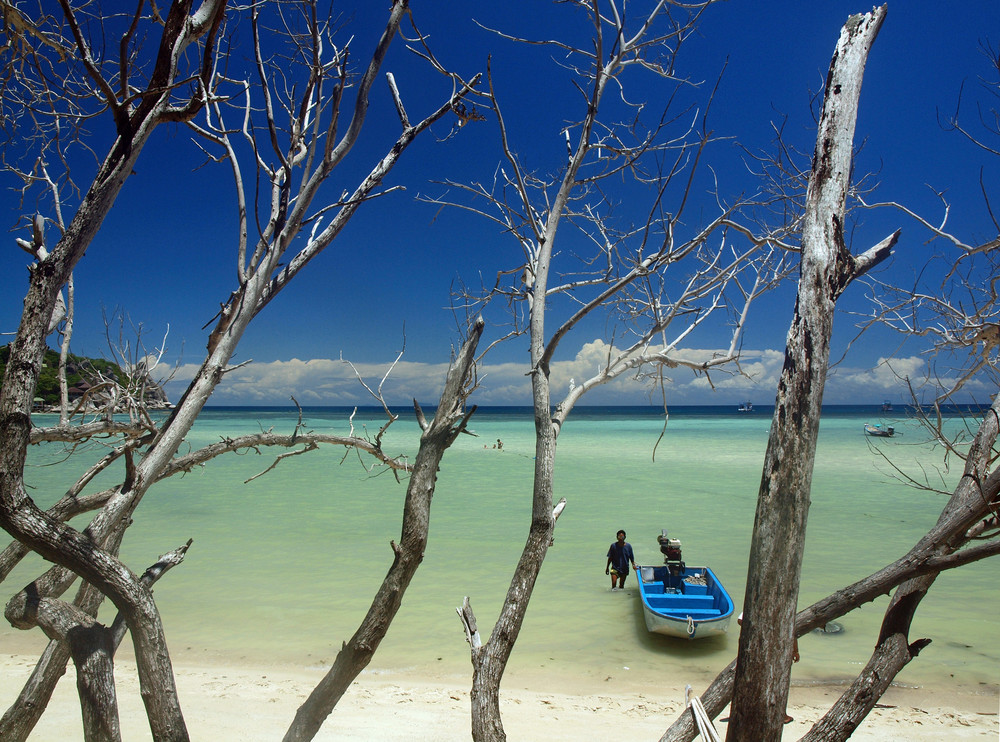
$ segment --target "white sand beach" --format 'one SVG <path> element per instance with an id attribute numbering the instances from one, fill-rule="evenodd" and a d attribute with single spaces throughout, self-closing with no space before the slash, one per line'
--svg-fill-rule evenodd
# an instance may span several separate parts
<path id="1" fill-rule="evenodd" d="M 571 693 L 548 692 L 535 676 L 529 684 L 514 676 L 505 680 L 502 704 L 505 729 L 511 740 L 593 740 L 625 737 L 635 740 L 656 740 L 683 708 L 684 687 L 668 680 L 658 687 L 638 688 L 610 677 L 605 688 L 574 688 Z M 178 666 L 176 670 L 185 716 L 192 739 L 219 742 L 272 742 L 281 739 L 298 705 L 319 679 L 323 671 L 212 666 Z M 333 713 L 316 739 L 367 741 L 399 739 L 415 741 L 470 740 L 468 679 L 453 676 L 434 678 L 403 672 L 363 673 Z M 914 688 L 892 688 L 853 736 L 853 740 L 925 742 L 946 740 L 999 739 L 998 698 L 994 688 L 982 694 L 944 695 Z M 82 737 L 72 669 L 68 670 L 32 740 L 74 740 Z M 789 713 L 796 719 L 786 727 L 785 738 L 797 739 L 823 714 L 842 689 L 825 685 L 792 686 Z M 124 740 L 150 740 L 131 662 L 120 662 L 117 670 Z M 0 658 L 0 697 L 5 708 L 12 702 L 35 659 L 24 655 L 5 655 Z M 716 720 L 716 728 L 724 735 L 725 723 Z"/>

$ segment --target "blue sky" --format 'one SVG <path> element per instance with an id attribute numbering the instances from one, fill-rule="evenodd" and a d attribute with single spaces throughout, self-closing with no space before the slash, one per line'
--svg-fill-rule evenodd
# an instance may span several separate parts
<path id="1" fill-rule="evenodd" d="M 499 161 L 494 121 L 471 125 L 449 140 L 446 124 L 408 150 L 385 184 L 407 188 L 365 206 L 345 233 L 254 321 L 235 360 L 254 362 L 231 375 L 212 400 L 216 404 L 286 404 L 292 394 L 303 404 L 348 404 L 368 402 L 343 356 L 376 383 L 405 341 L 406 353 L 386 388 L 391 401 L 435 402 L 457 331 L 449 294 L 459 278 L 474 284 L 517 262 L 518 247 L 484 219 L 420 202 L 416 196 L 441 194 L 440 180 L 489 180 Z M 77 318 L 72 350 L 83 355 L 107 355 L 102 311 L 120 310 L 144 327 L 146 344 L 156 346 L 169 327 L 167 361 L 181 365 L 167 391 L 174 400 L 204 355 L 203 329 L 235 284 L 234 201 L 225 169 L 205 166 L 183 127 L 163 127 L 144 152 L 114 210 L 76 272 Z M 963 83 L 963 119 L 975 129 L 977 103 L 994 105 L 977 81 L 991 72 L 980 43 L 1000 44 L 1000 5 L 984 1 L 948 4 L 908 0 L 892 3 L 866 69 L 857 139 L 865 142 L 855 172 L 877 171 L 878 199 L 899 201 L 937 222 L 943 213 L 933 189 L 945 191 L 952 206 L 948 228 L 968 242 L 996 237 L 980 189 L 980 175 L 993 195 L 1000 193 L 1000 163 L 938 123 L 953 112 Z M 710 118 L 716 135 L 732 136 L 708 154 L 724 195 L 756 189 L 735 142 L 757 151 L 771 147 L 773 122 L 784 120 L 784 135 L 804 152 L 811 153 L 814 135 L 810 96 L 820 90 L 841 25 L 850 14 L 871 8 L 857 3 L 754 2 L 731 0 L 710 8 L 680 57 L 679 73 L 711 87 L 726 66 Z M 442 62 L 469 76 L 484 69 L 489 54 L 515 148 L 538 169 L 553 169 L 565 155 L 560 124 L 577 116 L 575 94 L 547 53 L 522 48 L 484 32 L 472 21 L 535 39 L 578 35 L 586 29 L 567 7 L 537 1 L 434 3 L 413 0 L 414 15 Z M 751 313 L 743 364 L 754 380 L 718 374 L 714 390 L 685 371 L 674 372 L 667 394 L 671 404 L 734 404 L 748 397 L 763 405 L 772 401 L 795 294 L 792 286 L 769 297 Z M 924 360 L 921 343 L 873 331 L 856 342 L 829 380 L 827 403 L 906 401 L 895 374 L 918 376 Z M 862 251 L 899 226 L 904 231 L 893 260 L 878 270 L 879 279 L 906 284 L 935 256 L 948 261 L 955 253 L 902 214 L 886 210 L 864 213 L 852 234 L 853 249 Z M 529 404 L 525 343 L 514 343 L 489 355 L 476 401 L 482 404 Z M 337 192 L 365 173 L 373 160 L 397 135 L 398 124 L 383 82 L 375 86 L 367 128 L 331 190 Z M 18 322 L 28 257 L 13 244 L 20 209 L 16 196 L 5 190 L 1 203 L 12 231 L 0 259 L 6 289 L 0 297 L 0 332 L 11 333 Z M 396 41 L 383 70 L 394 72 L 413 118 L 437 105 L 446 92 Z M 611 334 L 598 324 L 566 344 L 552 374 L 557 391 L 598 364 Z M 382 4 L 341 3 L 359 60 L 372 47 L 384 21 Z M 587 397 L 589 403 L 642 404 L 650 399 L 644 386 L 622 381 Z M 837 317 L 835 357 L 844 353 L 856 320 L 847 314 Z M 722 333 L 693 338 L 689 349 L 710 352 L 725 341 Z M 842 302 L 844 310 L 865 311 L 864 289 L 855 285 Z M 654 99 L 658 91 L 638 80 L 634 94 Z M 987 385 L 972 387 L 981 401 L 993 392 Z M 892 370 L 879 362 L 892 352 Z M 490 326 L 486 342 L 501 331 Z"/>

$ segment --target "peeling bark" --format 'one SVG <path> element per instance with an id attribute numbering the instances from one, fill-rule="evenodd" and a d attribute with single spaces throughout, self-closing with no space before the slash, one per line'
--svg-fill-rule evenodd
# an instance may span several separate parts
<path id="1" fill-rule="evenodd" d="M 768 442 L 755 520 L 728 735 L 729 742 L 762 742 L 781 738 L 792 660 L 795 615 L 810 500 L 811 483 L 836 299 L 858 274 L 859 262 L 854 260 L 844 245 L 842 229 L 846 196 L 850 181 L 854 132 L 865 61 L 885 16 L 885 5 L 863 16 L 852 16 L 842 30 L 830 68 L 806 201 L 799 286 L 794 316 L 787 340 L 785 362 L 778 386 L 774 417 Z M 874 262 L 887 256 L 899 233 L 884 242 Z"/>

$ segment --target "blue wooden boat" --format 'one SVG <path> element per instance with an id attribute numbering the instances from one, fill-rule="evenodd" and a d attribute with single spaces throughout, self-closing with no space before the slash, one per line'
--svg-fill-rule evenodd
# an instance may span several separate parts
<path id="1" fill-rule="evenodd" d="M 641 601 L 647 629 L 651 632 L 688 639 L 702 638 L 727 633 L 734 609 L 734 603 L 713 571 L 705 566 L 687 566 L 682 560 L 680 540 L 667 538 L 667 532 L 663 531 L 658 538 L 661 552 L 666 556 L 663 566 L 641 566 L 637 573 Z"/>
<path id="2" fill-rule="evenodd" d="M 701 638 L 727 633 L 734 610 L 733 601 L 710 568 L 702 566 L 693 567 L 685 566 L 679 573 L 673 574 L 669 566 L 641 566 L 638 572 L 639 591 L 647 628 L 649 632 L 689 639 Z"/>

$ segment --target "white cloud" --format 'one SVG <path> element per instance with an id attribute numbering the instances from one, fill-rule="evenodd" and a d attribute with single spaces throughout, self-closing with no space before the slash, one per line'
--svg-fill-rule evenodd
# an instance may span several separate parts
<path id="1" fill-rule="evenodd" d="M 830 403 L 856 403 L 856 400 L 870 401 L 879 395 L 895 403 L 908 403 L 912 401 L 910 387 L 920 403 L 930 403 L 944 389 L 950 387 L 958 381 L 958 375 L 949 375 L 940 368 L 936 369 L 933 377 L 929 377 L 927 357 L 919 356 L 890 358 L 880 357 L 873 368 L 838 367 L 832 370 L 828 378 L 825 400 Z M 972 378 L 964 384 L 958 399 L 953 401 L 965 403 L 973 400 L 987 404 L 997 389 L 985 378 Z"/>
<path id="2" fill-rule="evenodd" d="M 293 360 L 252 363 L 229 372 L 211 400 L 214 405 L 289 405 L 292 395 L 303 405 L 346 405 L 374 403 L 349 364 L 336 359 Z M 782 349 L 743 350 L 740 366 L 745 375 L 736 374 L 734 368 L 714 370 L 706 376 L 682 367 L 667 369 L 667 401 L 671 404 L 732 404 L 749 398 L 760 404 L 771 404 L 785 356 Z M 922 379 L 926 360 L 915 357 L 883 359 L 873 368 L 838 366 L 829 374 L 824 401 L 831 404 L 874 403 L 886 398 L 902 403 L 909 399 L 903 378 Z M 382 386 L 388 402 L 395 404 L 407 403 L 414 398 L 427 406 L 437 401 L 447 372 L 447 363 L 433 364 L 399 361 Z M 479 369 L 480 386 L 472 400 L 481 405 L 531 405 L 531 395 L 527 364 L 509 362 L 483 365 Z M 568 392 L 571 378 L 579 385 L 596 374 L 607 360 L 609 347 L 602 339 L 583 344 L 573 358 L 552 364 L 550 371 L 555 404 Z M 648 380 L 637 379 L 632 372 L 586 394 L 582 404 L 643 404 L 660 399 Z M 380 386 L 390 363 L 354 363 L 358 373 L 373 390 Z M 180 367 L 166 389 L 171 399 L 177 399 L 199 366 L 190 364 Z M 684 349 L 678 353 L 691 361 L 704 361 L 722 352 L 714 349 Z"/>
<path id="3" fill-rule="evenodd" d="M 293 396 L 303 405 L 345 405 L 374 403 L 374 399 L 365 389 L 358 376 L 376 392 L 391 364 L 356 363 L 352 366 L 337 359 L 292 360 L 251 363 L 228 372 L 212 398 L 212 404 L 233 405 L 289 405 Z M 400 362 L 394 368 L 382 388 L 388 399 L 397 401 L 415 396 L 422 401 L 430 395 L 436 399 L 448 368 L 447 364 L 427 364 Z M 178 369 L 167 389 L 172 398 L 178 397 L 199 367 L 190 363 Z"/>

